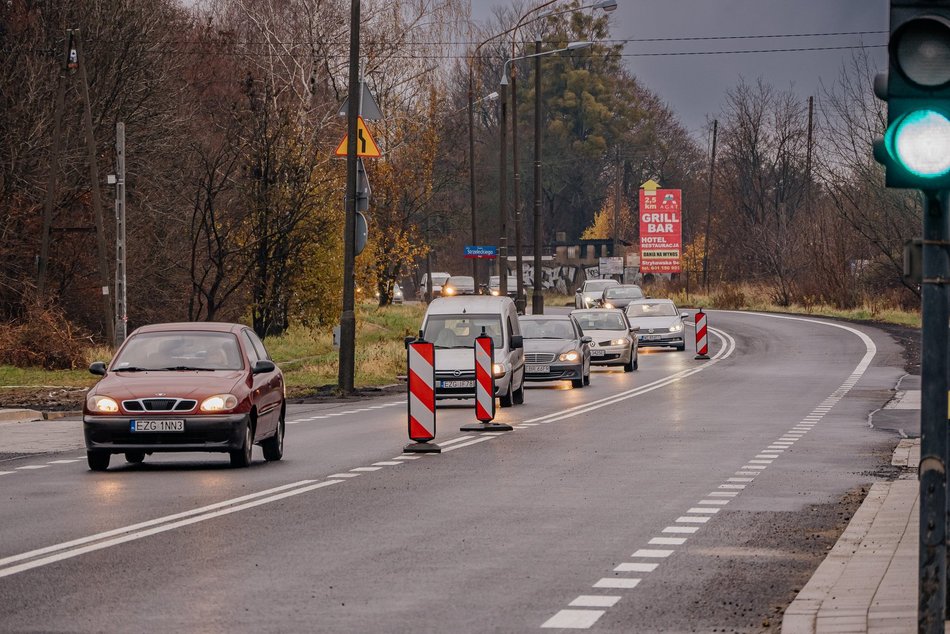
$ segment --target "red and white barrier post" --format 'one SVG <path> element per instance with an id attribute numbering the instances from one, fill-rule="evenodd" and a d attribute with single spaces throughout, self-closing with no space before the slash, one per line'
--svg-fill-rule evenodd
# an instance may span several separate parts
<path id="1" fill-rule="evenodd" d="M 475 410 L 476 418 L 480 423 L 462 426 L 459 431 L 509 431 L 513 429 L 511 426 L 492 422 L 495 416 L 495 385 L 493 367 L 493 352 L 494 348 L 492 338 L 486 334 L 483 327 L 483 333 L 474 339 L 475 381 Z"/>
<path id="2" fill-rule="evenodd" d="M 434 344 L 420 339 L 407 344 L 408 384 L 408 436 L 414 442 L 404 446 L 404 452 L 415 453 L 441 453 L 441 447 L 432 442 L 436 433 L 435 378 L 434 362 L 435 358 Z"/>
<path id="3" fill-rule="evenodd" d="M 696 353 L 695 360 L 707 360 L 711 358 L 708 355 L 707 320 L 706 314 L 700 309 L 695 316 Z"/>

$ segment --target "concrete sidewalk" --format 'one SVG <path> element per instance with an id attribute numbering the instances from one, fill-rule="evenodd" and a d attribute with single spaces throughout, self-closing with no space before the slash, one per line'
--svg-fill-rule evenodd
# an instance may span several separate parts
<path id="1" fill-rule="evenodd" d="M 900 441 L 891 462 L 904 470 L 898 480 L 873 484 L 865 500 L 827 557 L 783 615 L 782 631 L 787 634 L 865 632 L 888 634 L 917 632 L 919 485 L 917 477 L 920 453 L 920 439 L 907 439 Z"/>

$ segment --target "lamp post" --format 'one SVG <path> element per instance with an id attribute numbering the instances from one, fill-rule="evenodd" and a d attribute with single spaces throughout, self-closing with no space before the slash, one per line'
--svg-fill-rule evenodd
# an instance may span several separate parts
<path id="1" fill-rule="evenodd" d="M 474 104 L 486 100 L 496 100 L 499 96 L 498 92 L 493 92 L 477 101 L 473 99 L 474 90 L 472 73 L 470 73 L 468 96 L 469 154 L 470 198 L 471 222 L 471 239 L 473 247 L 478 245 L 477 236 L 476 201 L 476 190 L 474 156 Z M 476 292 L 479 287 L 478 264 L 478 258 L 472 258 L 472 273 Z"/>
<path id="2" fill-rule="evenodd" d="M 516 267 L 517 295 L 516 302 L 519 312 L 525 312 L 526 298 L 524 294 L 522 248 L 521 213 L 521 180 L 518 137 L 517 67 L 512 64 L 510 74 L 512 122 L 512 152 L 514 191 Z M 617 0 L 602 0 L 591 4 L 559 11 L 549 10 L 540 12 L 532 19 L 540 19 L 563 13 L 589 9 L 600 9 L 610 13 L 618 7 Z M 523 14 L 512 31 L 515 32 L 528 21 L 527 17 L 553 4 L 559 0 L 549 0 Z M 516 41 L 513 35 L 511 43 L 511 56 L 508 62 L 542 55 L 540 45 L 536 42 L 535 55 L 515 56 Z M 540 275 L 539 261 L 536 254 L 534 276 L 536 280 Z M 541 173 L 537 155 L 535 161 L 535 172 L 536 178 Z M 535 205 L 537 209 L 540 193 L 535 185 Z M 538 230 L 540 221 L 536 210 L 535 229 Z M 536 101 L 535 115 L 539 116 L 538 105 Z M 540 67 L 540 62 L 536 59 L 536 72 Z M 540 150 L 537 140 L 535 146 L 536 151 Z M 532 299 L 532 305 L 534 310 L 536 300 Z M 535 233 L 535 243 L 540 239 Z M 536 87 L 541 86 L 536 79 Z M 535 292 L 539 288 L 536 283 Z M 536 125 L 536 135 L 538 130 Z"/>
<path id="3" fill-rule="evenodd" d="M 591 41 L 569 42 L 566 47 L 540 53 L 540 42 L 536 42 L 536 53 L 510 58 L 504 63 L 501 81 L 502 101 L 501 137 L 502 155 L 502 162 L 506 164 L 506 121 L 505 96 L 508 84 L 508 67 L 517 60 L 536 58 L 536 98 L 535 111 L 536 115 L 535 164 L 535 230 L 540 231 L 540 139 L 539 122 L 540 78 L 539 80 L 540 57 L 590 47 Z M 515 172 L 516 233 L 517 301 L 520 312 L 524 311 L 526 301 L 523 295 L 523 273 L 521 248 L 520 213 L 517 206 L 520 202 L 518 191 L 520 176 Z M 540 235 L 535 234 L 535 294 L 538 294 L 540 273 L 540 258 L 538 250 L 541 240 Z M 507 293 L 506 271 L 501 272 L 499 295 Z M 502 224 L 502 240 L 507 241 L 506 224 Z M 502 214 L 507 216 L 504 196 L 502 202 Z M 503 170 L 502 175 L 502 191 L 504 192 L 506 183 Z M 516 136 L 517 124 L 516 119 L 513 123 L 513 136 Z M 515 162 L 517 164 L 517 152 L 514 152 Z M 503 257 L 500 251 L 499 258 Z"/>

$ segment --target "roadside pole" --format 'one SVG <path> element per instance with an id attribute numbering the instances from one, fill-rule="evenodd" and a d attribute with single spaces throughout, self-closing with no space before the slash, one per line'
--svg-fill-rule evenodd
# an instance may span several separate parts
<path id="1" fill-rule="evenodd" d="M 116 169 L 115 196 L 116 228 L 115 326 L 116 334 L 115 343 L 116 349 L 123 343 L 127 335 L 127 302 L 126 239 L 126 201 L 125 178 L 125 124 L 117 121 L 116 128 Z"/>
<path id="2" fill-rule="evenodd" d="M 947 390 L 948 364 L 948 322 L 950 315 L 947 286 L 950 281 L 950 223 L 948 219 L 948 192 L 923 191 L 923 230 L 922 330 L 921 371 L 921 455 L 919 473 L 920 490 L 919 597 L 920 631 L 942 631 L 945 617 L 947 558 L 946 536 L 948 519 L 946 493 L 948 403 Z"/>

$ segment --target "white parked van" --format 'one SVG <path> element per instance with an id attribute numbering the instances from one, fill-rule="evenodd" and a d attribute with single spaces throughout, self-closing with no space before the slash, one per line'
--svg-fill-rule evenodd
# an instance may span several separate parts
<path id="1" fill-rule="evenodd" d="M 461 296 L 435 299 L 429 306 L 423 322 L 423 339 L 435 344 L 436 399 L 455 399 L 475 398 L 474 340 L 483 330 L 493 338 L 494 347 L 495 393 L 503 407 L 524 403 L 524 362 L 523 345 L 517 313 L 513 300 L 507 297 L 479 296 Z"/>

